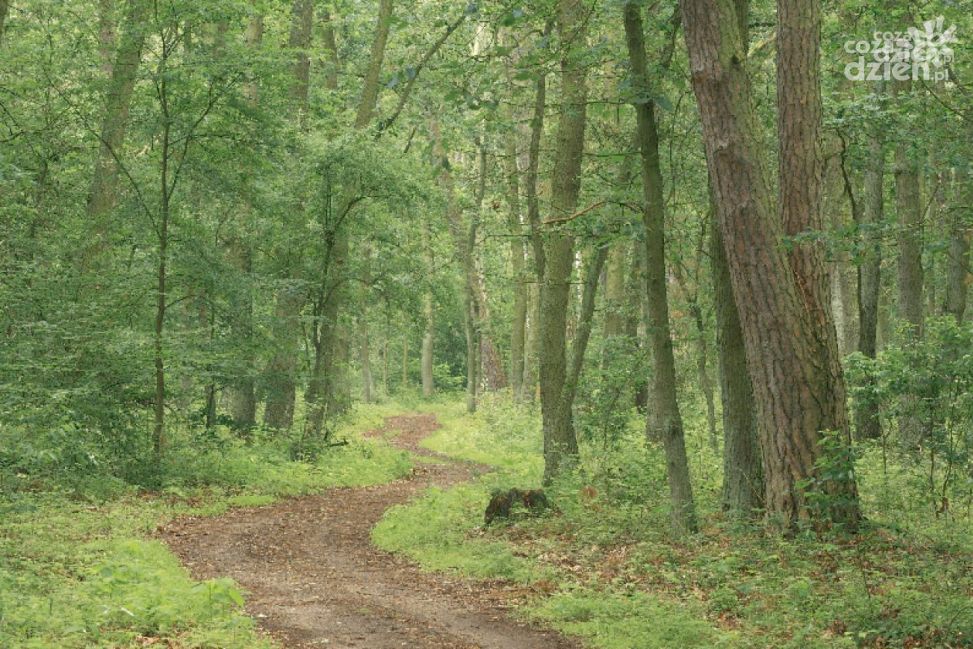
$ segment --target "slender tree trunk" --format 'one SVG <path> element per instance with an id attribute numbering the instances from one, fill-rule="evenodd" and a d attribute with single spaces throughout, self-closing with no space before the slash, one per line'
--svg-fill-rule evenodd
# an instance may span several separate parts
<path id="1" fill-rule="evenodd" d="M 544 482 L 549 483 L 564 469 L 574 463 L 578 450 L 572 417 L 573 401 L 565 401 L 567 311 L 574 258 L 574 238 L 555 225 L 546 235 L 544 245 L 543 280 L 540 299 L 541 321 L 540 385 L 545 461 Z M 557 4 L 557 28 L 562 46 L 560 66 L 561 86 L 561 109 L 558 122 L 551 195 L 551 211 L 555 218 L 565 218 L 576 211 L 580 187 L 587 103 L 586 70 L 576 55 L 585 48 L 587 22 L 584 4 L 578 0 L 559 0 Z"/>
<path id="2" fill-rule="evenodd" d="M 922 335 L 924 306 L 923 299 L 923 273 L 922 258 L 923 236 L 923 212 L 921 202 L 918 153 L 913 143 L 902 141 L 896 146 L 894 172 L 897 221 L 898 266 L 898 316 L 906 327 L 906 343 L 918 341 Z M 920 444 L 922 435 L 922 422 L 917 412 L 918 402 L 916 396 L 906 394 L 901 401 L 902 414 L 898 418 L 899 442 L 906 447 L 913 448 Z M 896 83 L 895 94 L 901 97 L 911 95 L 913 85 L 908 81 Z"/>
<path id="3" fill-rule="evenodd" d="M 505 155 L 505 170 L 507 189 L 508 219 L 508 228 L 511 235 L 510 242 L 511 268 L 514 287 L 514 299 L 511 328 L 509 372 L 509 381 L 513 397 L 518 400 L 525 398 L 523 393 L 525 358 L 525 331 L 527 315 L 528 287 L 525 267 L 526 263 L 526 251 L 521 218 L 519 171 L 517 163 L 517 149 L 513 133 L 507 136 Z"/>
<path id="4" fill-rule="evenodd" d="M 818 295 L 818 287 L 805 281 L 823 275 L 815 265 L 814 251 L 800 250 L 796 265 L 802 270 L 800 287 L 785 253 L 781 220 L 776 218 L 752 100 L 738 11 L 731 0 L 680 0 L 693 85 L 699 107 L 707 157 L 735 300 L 738 309 L 757 412 L 757 422 L 765 473 L 765 506 L 772 521 L 788 529 L 800 519 L 812 519 L 820 523 L 836 522 L 854 526 L 859 519 L 856 486 L 852 475 L 816 479 L 818 459 L 822 457 L 822 431 L 837 430 L 844 445 L 848 433 L 844 405 L 844 390 L 834 348 L 821 343 L 836 336 Z M 820 178 L 792 147 L 811 157 L 817 148 L 801 130 L 800 122 L 814 119 L 815 108 L 801 114 L 797 95 L 814 104 L 821 100 L 812 80 L 817 74 L 817 39 L 818 5 L 795 7 L 789 0 L 781 0 L 778 11 L 779 23 L 778 49 L 787 42 L 778 58 L 780 91 L 785 131 L 797 138 L 781 155 L 783 168 L 803 170 L 805 184 L 820 183 Z M 790 227 L 806 228 L 796 197 L 784 196 Z M 793 179 L 785 184 L 811 202 L 802 209 L 814 208 L 817 192 L 814 188 L 795 189 Z M 827 492 L 828 498 L 810 502 L 808 491 Z M 810 48 L 810 53 L 794 51 L 802 47 Z M 801 70 L 813 61 L 814 70 Z M 804 126 L 816 133 L 818 126 Z"/>
<path id="5" fill-rule="evenodd" d="M 293 423 L 296 392 L 296 376 L 300 335 L 300 316 L 309 294 L 303 287 L 297 288 L 296 283 L 279 288 L 276 299 L 274 332 L 275 350 L 268 366 L 266 380 L 268 387 L 264 418 L 264 424 L 269 427 L 284 430 L 289 429 Z M 313 0 L 294 0 L 291 12 L 291 22 L 288 45 L 295 53 L 292 77 L 289 92 L 291 100 L 298 113 L 298 123 L 301 128 L 305 128 L 308 103 L 310 64 L 308 52 L 310 48 L 314 5 Z"/>
<path id="6" fill-rule="evenodd" d="M 119 170 L 116 158 L 121 156 L 129 120 L 129 112 L 146 33 L 146 23 L 151 5 L 147 0 L 129 0 L 123 25 L 121 39 L 112 68 L 104 117 L 101 128 L 99 153 L 96 161 L 87 203 L 87 214 L 93 221 L 97 239 L 96 246 L 102 248 L 107 244 L 108 228 L 106 217 L 115 204 L 115 195 Z"/>
<path id="7" fill-rule="evenodd" d="M 650 439 L 662 442 L 666 454 L 667 474 L 672 504 L 672 519 L 675 529 L 681 532 L 694 532 L 697 528 L 683 429 L 676 390 L 677 381 L 669 321 L 665 244 L 664 193 L 658 147 L 659 143 L 653 104 L 650 98 L 641 11 L 641 6 L 628 1 L 624 7 L 624 22 L 633 86 L 639 99 L 635 104 L 640 148 L 643 186 L 643 222 L 645 230 L 648 327 L 654 365 L 651 383 L 653 406 L 647 419 L 647 433 Z"/>
<path id="8" fill-rule="evenodd" d="M 0 0 L 0 44 L 2 44 L 3 39 L 5 31 L 5 27 L 6 19 L 8 15 L 10 7 L 10 0 Z"/>
<path id="9" fill-rule="evenodd" d="M 433 397 L 435 390 L 433 370 L 434 364 L 434 347 L 435 313 L 432 293 L 428 291 L 423 295 L 424 329 L 421 353 L 421 367 L 422 393 L 425 398 Z"/>
<path id="10" fill-rule="evenodd" d="M 363 86 L 363 90 L 356 115 L 355 128 L 362 129 L 368 127 L 372 121 L 378 97 L 380 77 L 393 13 L 393 0 L 380 0 L 377 23 Z"/>
<path id="11" fill-rule="evenodd" d="M 530 131 L 527 168 L 525 175 L 525 193 L 530 246 L 533 258 L 535 283 L 532 292 L 532 303 L 529 351 L 525 362 L 527 366 L 525 373 L 525 392 L 530 391 L 530 398 L 540 400 L 540 361 L 542 354 L 542 330 L 543 316 L 541 308 L 541 294 L 544 281 L 545 254 L 541 226 L 539 202 L 537 191 L 541 140 L 543 135 L 546 101 L 546 74 L 540 73 L 535 83 L 534 103 L 530 123 Z M 553 25 L 549 22 L 545 28 L 545 36 L 549 34 Z"/>
<path id="12" fill-rule="evenodd" d="M 116 45 L 116 28 L 114 16 L 115 0 L 99 0 L 98 11 L 98 50 L 103 72 L 108 79 L 112 79 L 113 61 Z M 0 32 L 2 32 L 3 15 L 6 11 L 6 0 L 0 0 Z"/>
<path id="13" fill-rule="evenodd" d="M 714 212 L 711 218 L 710 252 L 716 321 L 719 376 L 723 409 L 723 429 L 724 433 L 722 502 L 725 509 L 735 515 L 752 518 L 763 504 L 763 473 L 756 427 L 753 393 L 747 366 L 744 340 L 739 317 L 733 294 L 726 254 Z"/>
<path id="14" fill-rule="evenodd" d="M 370 358 L 371 353 L 367 322 L 363 320 L 360 323 L 361 341 L 361 357 L 362 379 L 363 384 L 362 391 L 362 400 L 366 403 L 371 403 L 373 399 L 373 379 Z"/>
<path id="15" fill-rule="evenodd" d="M 859 229 L 861 233 L 862 253 L 858 269 L 858 284 L 859 326 L 858 351 L 871 360 L 876 357 L 880 292 L 881 288 L 882 238 L 880 229 L 884 218 L 884 195 L 885 151 L 880 131 L 876 130 L 869 135 L 864 175 L 863 203 L 860 218 Z M 863 399 L 856 407 L 856 432 L 859 439 L 879 439 L 882 435 L 878 403 L 873 399 Z M 880 96 L 883 90 L 881 86 L 875 90 Z"/>
<path id="16" fill-rule="evenodd" d="M 300 321 L 301 311 L 307 299 L 305 288 L 292 282 L 277 290 L 272 337 L 275 351 L 265 373 L 266 399 L 263 422 L 268 428 L 283 430 L 289 429 L 293 423 L 294 405 L 296 393 L 295 377 L 297 368 L 298 344 L 301 331 Z"/>
<path id="17" fill-rule="evenodd" d="M 401 382 L 403 389 L 407 388 L 409 383 L 408 369 L 409 347 L 408 335 L 406 333 L 403 338 L 401 368 Z"/>
<path id="18" fill-rule="evenodd" d="M 967 306 L 967 295 L 970 282 L 970 257 L 971 227 L 973 211 L 973 175 L 967 168 L 958 179 L 959 205 L 951 207 L 949 220 L 950 226 L 950 238 L 948 251 L 945 311 L 954 317 L 957 323 L 962 324 Z"/>
<path id="19" fill-rule="evenodd" d="M 895 183 L 898 230 L 897 242 L 899 247 L 898 264 L 899 316 L 909 327 L 909 334 L 912 338 L 921 336 L 923 317 L 923 273 L 922 260 L 923 218 L 920 194 L 918 161 L 913 147 L 901 142 L 895 151 Z"/>
<path id="20" fill-rule="evenodd" d="M 253 297 L 251 283 L 253 255 L 248 236 L 253 215 L 253 208 L 250 198 L 246 196 L 243 210 L 244 232 L 235 234 L 230 241 L 228 250 L 231 264 L 240 272 L 244 280 L 243 295 L 234 300 L 234 319 L 236 335 L 242 341 L 245 348 L 242 357 L 242 370 L 231 385 L 229 394 L 231 417 L 237 430 L 247 432 L 255 425 L 257 403 L 254 377 L 256 362 L 253 346 Z M 257 50 L 261 46 L 264 28 L 262 14 L 255 14 L 250 18 L 245 35 L 245 41 L 250 49 Z M 256 83 L 248 83 L 244 89 L 244 94 L 251 106 L 256 108 L 260 99 Z"/>

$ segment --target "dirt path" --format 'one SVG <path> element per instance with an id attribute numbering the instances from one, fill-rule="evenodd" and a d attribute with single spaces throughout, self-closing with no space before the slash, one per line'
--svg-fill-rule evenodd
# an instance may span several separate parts
<path id="1" fill-rule="evenodd" d="M 487 468 L 455 461 L 419 447 L 417 442 L 440 426 L 432 415 L 406 415 L 386 419 L 384 431 L 372 431 L 374 435 L 398 431 L 397 446 L 442 462 L 418 463 L 412 477 L 373 487 L 329 490 L 323 494 L 287 500 L 267 507 L 236 509 L 220 517 L 184 518 L 173 521 L 160 534 L 197 579 L 230 576 L 248 590 L 247 609 L 283 646 L 293 648 L 316 647 L 379 649 L 424 648 L 433 649 L 577 649 L 581 645 L 552 632 L 542 630 L 514 621 L 504 611 L 519 589 L 500 583 L 471 582 L 424 573 L 410 563 L 374 548 L 369 533 L 387 508 L 407 501 L 430 485 L 448 486 L 468 479 Z"/>

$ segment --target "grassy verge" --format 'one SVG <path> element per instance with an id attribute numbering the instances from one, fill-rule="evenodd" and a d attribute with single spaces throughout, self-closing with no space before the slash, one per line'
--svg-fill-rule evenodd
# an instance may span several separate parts
<path id="1" fill-rule="evenodd" d="M 361 407 L 337 435 L 349 439 L 349 445 L 330 449 L 312 463 L 291 461 L 285 449 L 267 442 L 247 446 L 224 438 L 220 448 L 173 444 L 162 490 L 143 494 L 108 478 L 91 478 L 91 489 L 57 489 L 55 484 L 0 493 L 0 648 L 141 647 L 166 639 L 174 647 L 264 648 L 271 645 L 256 632 L 252 620 L 242 612 L 243 594 L 231 580 L 193 581 L 163 543 L 149 538 L 157 526 L 179 515 L 215 515 L 231 507 L 264 505 L 282 497 L 311 493 L 330 487 L 384 483 L 411 471 L 410 458 L 381 441 L 363 439 L 360 432 L 380 425 L 383 416 L 399 411 L 395 405 Z"/>
<path id="2" fill-rule="evenodd" d="M 506 525 L 483 529 L 482 512 L 493 486 L 536 487 L 541 478 L 541 441 L 537 413 L 498 400 L 485 402 L 476 417 L 465 416 L 461 404 L 437 405 L 443 428 L 423 443 L 430 448 L 459 457 L 492 464 L 498 469 L 468 484 L 445 491 L 434 489 L 412 503 L 390 510 L 372 534 L 379 547 L 409 555 L 423 566 L 483 578 L 505 578 L 523 585 L 531 593 L 520 613 L 586 638 L 592 646 L 605 648 L 762 647 L 800 648 L 871 647 L 973 647 L 973 546 L 969 519 L 939 520 L 910 503 L 907 471 L 885 471 L 877 449 L 867 449 L 857 468 L 870 526 L 855 538 L 780 537 L 726 519 L 719 509 L 719 456 L 704 443 L 703 423 L 689 419 L 689 445 L 702 532 L 690 538 L 673 539 L 668 532 L 667 488 L 661 450 L 642 444 L 639 421 L 619 444 L 583 443 L 582 470 L 548 489 L 562 513 L 535 519 L 519 518 Z"/>

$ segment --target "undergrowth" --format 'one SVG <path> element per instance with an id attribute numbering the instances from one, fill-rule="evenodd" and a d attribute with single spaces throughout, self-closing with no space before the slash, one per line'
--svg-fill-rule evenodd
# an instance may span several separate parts
<path id="1" fill-rule="evenodd" d="M 538 412 L 498 398 L 485 400 L 476 416 L 466 416 L 461 403 L 437 406 L 443 428 L 424 442 L 425 446 L 457 457 L 493 464 L 497 469 L 469 484 L 446 490 L 432 489 L 416 501 L 390 510 L 372 533 L 378 546 L 408 555 L 425 567 L 483 578 L 503 578 L 522 585 L 529 593 L 520 613 L 585 638 L 595 647 L 640 649 L 725 646 L 798 648 L 879 647 L 973 647 L 973 545 L 969 518 L 937 518 L 909 497 L 916 476 L 906 466 L 890 470 L 878 447 L 865 447 L 857 469 L 868 524 L 855 537 L 801 535 L 787 539 L 754 525 L 728 519 L 719 509 L 720 456 L 706 443 L 705 422 L 687 418 L 688 447 L 702 532 L 678 539 L 670 535 L 665 466 L 661 450 L 642 441 L 642 420 L 634 416 L 622 437 L 609 441 L 582 436 L 582 469 L 547 488 L 560 513 L 536 518 L 519 517 L 506 525 L 483 527 L 483 511 L 493 487 L 538 487 L 543 470 Z M 684 413 L 702 412 L 702 408 L 685 407 Z"/>
<path id="2" fill-rule="evenodd" d="M 144 491 L 111 477 L 97 474 L 60 481 L 27 475 L 14 476 L 0 494 L 0 648 L 138 647 L 152 645 L 179 647 L 268 648 L 271 642 L 258 634 L 251 619 L 241 611 L 245 594 L 230 580 L 194 581 L 162 542 L 150 538 L 156 527 L 179 515 L 216 515 L 232 507 L 264 506 L 280 498 L 319 491 L 334 486 L 354 486 L 381 483 L 406 475 L 413 466 L 406 454 L 379 440 L 363 439 L 361 432 L 381 425 L 383 416 L 399 412 L 398 405 L 360 407 L 335 436 L 350 443 L 328 449 L 312 463 L 290 460 L 286 445 L 267 438 L 245 444 L 222 433 L 209 444 L 190 445 L 191 434 L 176 431 L 158 490 Z"/>

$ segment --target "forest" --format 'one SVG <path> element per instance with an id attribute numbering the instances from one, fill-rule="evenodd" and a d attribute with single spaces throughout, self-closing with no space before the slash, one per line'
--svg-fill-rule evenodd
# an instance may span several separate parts
<path id="1" fill-rule="evenodd" d="M 456 649 L 973 648 L 973 280 L 973 0 L 0 0 L 0 648 L 91 647 Z"/>

